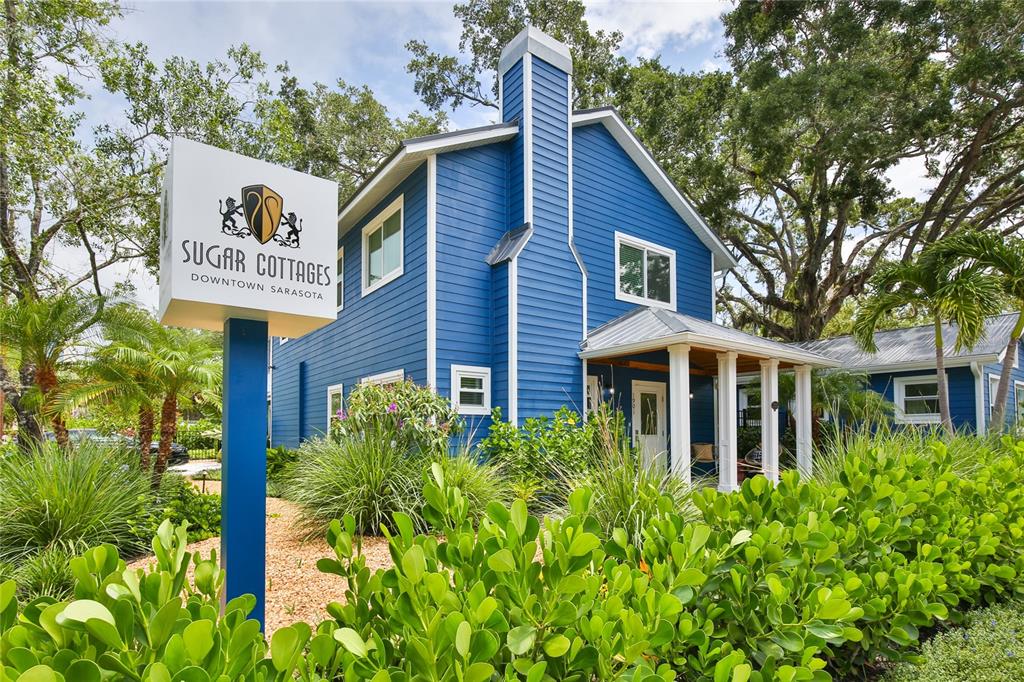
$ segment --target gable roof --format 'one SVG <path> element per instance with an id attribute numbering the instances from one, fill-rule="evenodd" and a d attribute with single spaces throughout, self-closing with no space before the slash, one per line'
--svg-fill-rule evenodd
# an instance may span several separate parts
<path id="1" fill-rule="evenodd" d="M 616 354 L 635 353 L 662 349 L 671 344 L 692 344 L 703 347 L 737 351 L 749 355 L 777 358 L 781 360 L 820 367 L 838 367 L 838 362 L 823 355 L 788 344 L 756 336 L 728 327 L 670 310 L 640 306 L 621 316 L 610 321 L 591 331 L 581 345 L 580 358 L 606 357 Z"/>
<path id="2" fill-rule="evenodd" d="M 696 211 L 692 204 L 672 181 L 632 130 L 613 107 L 604 107 L 594 109 L 575 111 L 572 117 L 573 127 L 598 123 L 602 123 L 622 148 L 669 204 L 681 217 L 705 246 L 712 252 L 714 270 L 726 270 L 738 265 L 736 258 L 720 239 L 710 228 Z"/>
<path id="3" fill-rule="evenodd" d="M 374 173 L 341 208 L 338 218 L 339 236 L 345 233 L 361 218 L 414 170 L 430 155 L 474 147 L 511 139 L 519 133 L 519 121 L 515 120 L 510 122 L 430 135 L 404 140 L 395 152 L 382 163 Z"/>
<path id="4" fill-rule="evenodd" d="M 912 327 L 879 331 L 874 336 L 878 351 L 872 354 L 862 349 L 850 335 L 793 344 L 798 347 L 839 360 L 844 369 L 867 372 L 896 371 L 903 369 L 923 369 L 935 367 L 934 329 L 931 324 Z M 988 363 L 997 361 L 1006 347 L 1017 319 L 1017 313 L 1007 313 L 986 319 L 984 336 L 973 349 L 955 350 L 958 327 L 954 324 L 943 324 L 942 331 L 945 363 L 950 366 L 961 366 L 976 362 Z"/>

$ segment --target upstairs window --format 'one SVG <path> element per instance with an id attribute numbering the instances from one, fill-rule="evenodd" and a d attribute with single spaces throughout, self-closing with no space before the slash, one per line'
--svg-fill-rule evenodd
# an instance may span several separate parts
<path id="1" fill-rule="evenodd" d="M 401 195 L 362 230 L 363 270 L 362 295 L 365 296 L 400 276 L 403 272 L 403 198 Z"/>
<path id="2" fill-rule="evenodd" d="M 616 256 L 616 298 L 643 305 L 675 309 L 675 251 L 617 232 L 615 236 Z"/>

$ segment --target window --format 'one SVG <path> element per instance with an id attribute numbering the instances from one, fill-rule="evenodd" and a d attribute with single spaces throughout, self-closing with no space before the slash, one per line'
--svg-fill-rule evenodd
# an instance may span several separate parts
<path id="1" fill-rule="evenodd" d="M 491 410 L 490 387 L 490 368 L 456 365 L 451 365 L 452 405 L 459 414 L 473 415 L 488 415 Z"/>
<path id="2" fill-rule="evenodd" d="M 363 269 L 362 294 L 364 296 L 381 287 L 403 274 L 403 199 L 401 195 L 362 230 Z"/>
<path id="3" fill-rule="evenodd" d="M 341 312 L 344 307 L 344 248 L 339 248 L 337 256 L 336 281 L 336 300 L 337 312 Z"/>
<path id="4" fill-rule="evenodd" d="M 989 413 L 988 411 L 989 420 L 991 421 L 992 416 L 996 402 L 996 398 L 999 390 L 1000 380 L 1000 376 L 993 374 L 989 374 Z M 1009 418 L 1009 409 L 1008 408 L 1004 417 Z M 1007 405 L 1009 405 L 1011 396 L 1008 396 Z"/>
<path id="5" fill-rule="evenodd" d="M 1014 413 L 1017 425 L 1018 424 L 1024 425 L 1024 382 L 1014 382 L 1014 398 L 1015 408 Z"/>
<path id="6" fill-rule="evenodd" d="M 343 384 L 328 386 L 327 391 L 328 417 L 328 426 L 335 420 L 341 417 L 340 413 L 343 409 Z"/>
<path id="7" fill-rule="evenodd" d="M 675 308 L 675 251 L 648 242 L 616 232 L 616 298 L 653 307 Z"/>
<path id="8" fill-rule="evenodd" d="M 405 377 L 403 368 L 364 377 L 360 381 L 360 383 L 367 384 L 387 385 L 397 383 L 403 381 Z"/>
<path id="9" fill-rule="evenodd" d="M 938 423 L 940 419 L 938 403 L 938 385 L 936 376 L 896 378 L 894 384 L 894 394 L 897 411 L 896 417 L 898 421 L 909 423 Z"/>
<path id="10" fill-rule="evenodd" d="M 586 412 L 593 412 L 599 409 L 602 402 L 602 398 L 600 390 L 599 377 L 595 375 L 588 375 L 586 378 Z"/>

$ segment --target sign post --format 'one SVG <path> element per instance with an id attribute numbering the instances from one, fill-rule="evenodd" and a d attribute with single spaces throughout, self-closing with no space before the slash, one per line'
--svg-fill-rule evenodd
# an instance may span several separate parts
<path id="1" fill-rule="evenodd" d="M 176 137 L 167 167 L 161 213 L 160 322 L 170 325 L 223 331 L 224 352 L 221 562 L 227 573 L 225 600 L 252 593 L 257 598 L 253 616 L 264 626 L 266 569 L 266 481 L 268 344 L 270 335 L 297 337 L 332 322 L 336 317 L 335 284 L 337 241 L 337 183 Z"/>

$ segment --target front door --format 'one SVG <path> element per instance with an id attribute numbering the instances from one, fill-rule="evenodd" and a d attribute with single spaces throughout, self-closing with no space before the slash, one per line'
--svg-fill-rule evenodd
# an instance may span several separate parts
<path id="1" fill-rule="evenodd" d="M 632 381 L 632 425 L 634 446 L 641 452 L 645 462 L 649 465 L 656 463 L 663 467 L 667 465 L 666 400 L 666 384 L 662 382 L 640 381 Z"/>

